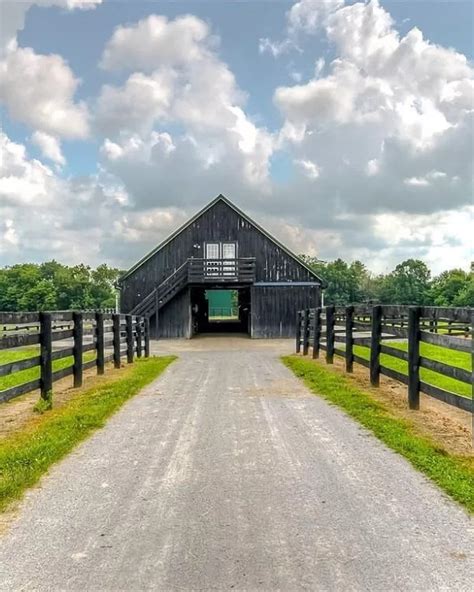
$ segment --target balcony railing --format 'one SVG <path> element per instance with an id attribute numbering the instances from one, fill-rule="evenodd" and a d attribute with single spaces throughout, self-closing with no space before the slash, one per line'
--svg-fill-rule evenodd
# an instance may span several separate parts
<path id="1" fill-rule="evenodd" d="M 255 282 L 255 258 L 221 259 L 212 259 L 192 258 L 188 260 L 188 279 L 189 283 L 224 283 L 228 282 L 251 283 Z"/>

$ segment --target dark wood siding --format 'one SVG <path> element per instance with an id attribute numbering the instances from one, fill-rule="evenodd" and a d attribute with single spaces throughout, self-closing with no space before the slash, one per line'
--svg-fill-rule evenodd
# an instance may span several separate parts
<path id="1" fill-rule="evenodd" d="M 217 202 L 137 269 L 122 282 L 121 303 L 121 312 L 129 312 L 149 293 L 190 257 L 204 257 L 204 242 L 209 241 L 236 241 L 238 245 L 237 257 L 256 257 L 256 281 L 275 282 L 310 282 L 318 281 L 308 270 L 244 218 L 224 201 Z"/>
<path id="2" fill-rule="evenodd" d="M 300 286 L 296 285 L 282 286 L 256 286 L 251 288 L 251 336 L 257 338 L 293 337 L 295 333 L 295 321 L 297 311 L 306 308 L 313 308 L 320 305 L 320 286 Z"/>
<path id="3" fill-rule="evenodd" d="M 156 333 L 156 327 L 155 316 L 153 315 L 150 320 L 151 334 L 153 338 L 187 338 L 191 337 L 190 330 L 190 324 L 191 320 L 190 313 L 190 289 L 184 289 L 162 308 L 159 313 L 159 323 L 158 336 Z"/>

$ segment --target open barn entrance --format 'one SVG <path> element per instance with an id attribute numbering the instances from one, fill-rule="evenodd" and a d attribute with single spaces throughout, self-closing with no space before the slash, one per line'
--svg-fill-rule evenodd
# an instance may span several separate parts
<path id="1" fill-rule="evenodd" d="M 194 286 L 191 290 L 192 335 L 204 333 L 250 333 L 250 287 L 229 289 L 222 287 L 208 289 Z"/>

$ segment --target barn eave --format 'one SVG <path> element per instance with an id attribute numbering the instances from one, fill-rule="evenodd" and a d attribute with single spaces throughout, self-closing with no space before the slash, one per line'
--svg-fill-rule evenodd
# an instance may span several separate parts
<path id="1" fill-rule="evenodd" d="M 218 202 L 222 202 L 232 209 L 282 250 L 310 273 L 316 280 L 323 290 L 326 286 L 325 281 L 321 278 L 299 257 L 262 227 L 258 224 L 227 198 L 224 195 L 220 194 L 205 206 L 200 210 L 186 222 L 169 235 L 166 239 L 159 244 L 135 264 L 118 279 L 117 285 L 120 290 L 123 282 L 145 263 L 182 232 L 190 226 L 206 212 L 216 205 Z"/>

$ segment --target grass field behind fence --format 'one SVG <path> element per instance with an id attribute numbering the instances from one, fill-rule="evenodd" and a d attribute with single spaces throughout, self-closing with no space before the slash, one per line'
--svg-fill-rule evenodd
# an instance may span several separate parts
<path id="1" fill-rule="evenodd" d="M 465 352 L 461 352 L 438 346 L 421 342 L 420 345 L 420 354 L 421 356 L 470 371 L 472 370 L 472 362 L 471 355 Z M 452 378 L 450 378 L 428 369 L 420 368 L 420 377 L 422 381 L 433 385 L 448 391 L 468 398 L 472 398 L 472 386 Z M 381 365 L 402 373 L 408 376 L 408 363 L 405 361 L 387 354 L 381 353 L 380 358 Z M 370 360 L 370 348 L 365 346 L 358 345 L 354 345 L 353 349 L 355 354 L 367 360 Z M 385 344 L 396 349 L 407 351 L 408 347 L 407 342 L 398 342 L 392 341 Z"/>
<path id="2" fill-rule="evenodd" d="M 4 376 L 0 376 L 0 391 L 4 390 L 8 388 L 22 384 L 40 377 L 40 365 L 35 367 L 17 372 Z M 18 348 L 7 350 L 0 350 L 0 365 L 38 356 L 40 352 L 39 347 L 30 347 L 26 348 Z M 52 360 L 53 372 L 73 365 L 73 357 L 69 356 L 58 360 Z M 83 354 L 83 361 L 86 362 L 96 358 L 96 352 L 90 351 Z"/>

